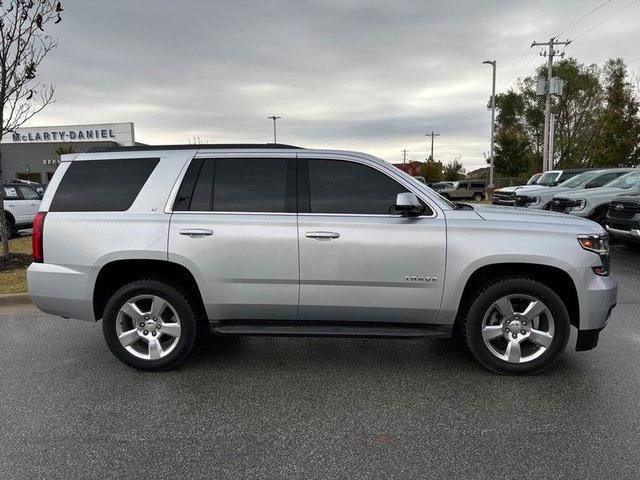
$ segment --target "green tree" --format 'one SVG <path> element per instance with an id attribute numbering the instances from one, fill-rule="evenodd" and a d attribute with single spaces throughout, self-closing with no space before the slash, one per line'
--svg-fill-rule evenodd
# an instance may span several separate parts
<path id="1" fill-rule="evenodd" d="M 443 179 L 446 181 L 456 181 L 464 177 L 465 173 L 465 169 L 460 161 L 460 156 L 458 158 L 444 166 L 443 171 Z"/>
<path id="2" fill-rule="evenodd" d="M 441 162 L 436 162 L 428 160 L 421 165 L 419 172 L 420 175 L 424 177 L 427 183 L 434 183 L 442 181 L 443 177 L 443 166 Z"/>
<path id="3" fill-rule="evenodd" d="M 603 81 L 605 88 L 605 104 L 598 123 L 598 130 L 592 154 L 593 162 L 600 166 L 634 166 L 640 164 L 640 118 L 638 114 L 640 107 L 634 88 L 627 78 L 627 69 L 622 59 L 611 59 L 604 66 Z"/>
<path id="4" fill-rule="evenodd" d="M 523 177 L 528 175 L 531 169 L 533 154 L 529 140 L 522 130 L 520 125 L 516 124 L 509 127 L 500 129 L 496 137 L 496 148 L 494 154 L 494 167 L 497 175 L 507 177 Z"/>
<path id="5" fill-rule="evenodd" d="M 58 155 L 59 159 L 62 155 L 68 154 L 75 153 L 73 146 L 69 144 L 70 145 L 62 145 L 55 150 L 55 154 Z"/>

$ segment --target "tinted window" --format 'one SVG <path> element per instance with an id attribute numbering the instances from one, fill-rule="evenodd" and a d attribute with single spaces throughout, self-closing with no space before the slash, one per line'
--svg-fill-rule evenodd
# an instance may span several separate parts
<path id="1" fill-rule="evenodd" d="M 195 211 L 210 211 L 212 208 L 212 183 L 215 165 L 215 161 L 210 159 L 208 160 L 204 160 L 200 169 L 199 175 L 196 181 L 190 206 L 190 210 Z"/>
<path id="2" fill-rule="evenodd" d="M 588 183 L 591 188 L 600 187 L 608 183 L 625 173 L 623 172 L 612 172 L 601 175 L 595 179 Z"/>
<path id="3" fill-rule="evenodd" d="M 393 207 L 398 193 L 407 192 L 404 187 L 386 175 L 370 167 L 361 164 L 343 161 L 325 160 L 308 160 L 309 188 L 309 209 L 311 213 L 370 214 L 385 214 L 393 213 Z"/>
<path id="4" fill-rule="evenodd" d="M 583 173 L 579 171 L 563 171 L 559 177 L 556 181 L 561 182 L 573 177 L 581 173 Z"/>
<path id="5" fill-rule="evenodd" d="M 146 181 L 156 166 L 159 160 L 155 158 L 137 159 L 99 160 L 72 162 L 65 173 L 57 189 L 50 208 L 51 211 L 123 211 L 128 209 L 132 204 Z"/>
<path id="6" fill-rule="evenodd" d="M 22 195 L 22 197 L 26 200 L 39 200 L 40 198 L 36 191 L 32 188 L 27 186 L 17 186 L 18 189 Z"/>
<path id="7" fill-rule="evenodd" d="M 286 190 L 286 160 L 282 159 L 218 159 L 216 163 L 213 202 L 213 211 L 264 212 L 285 212 Z"/>
<path id="8" fill-rule="evenodd" d="M 203 161 L 200 159 L 196 159 L 191 162 L 183 179 L 182 183 L 175 200 L 173 209 L 176 211 L 184 211 L 189 210 L 190 205 L 196 181 L 197 181 Z"/>
<path id="9" fill-rule="evenodd" d="M 485 186 L 484 182 L 471 182 L 472 189 L 473 188 L 484 188 Z"/>
<path id="10" fill-rule="evenodd" d="M 295 211 L 295 191 L 295 165 L 292 159 L 290 168 L 287 167 L 288 160 L 283 159 L 208 159 L 204 160 L 194 160 L 187 171 L 174 206 L 174 210 L 242 212 L 257 212 L 278 213 Z"/>
<path id="11" fill-rule="evenodd" d="M 457 188 L 460 189 L 467 189 L 468 187 L 468 183 L 466 182 L 459 182 Z"/>

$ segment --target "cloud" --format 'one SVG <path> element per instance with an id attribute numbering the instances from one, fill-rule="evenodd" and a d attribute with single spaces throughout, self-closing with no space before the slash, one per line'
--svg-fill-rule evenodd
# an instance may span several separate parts
<path id="1" fill-rule="evenodd" d="M 279 141 L 306 146 L 358 149 L 398 162 L 405 147 L 417 160 L 427 157 L 430 146 L 424 134 L 432 129 L 442 134 L 436 141 L 436 157 L 447 162 L 460 155 L 468 169 L 484 165 L 483 153 L 488 151 L 489 115 L 486 106 L 490 92 L 491 69 L 480 62 L 490 57 L 498 60 L 499 91 L 513 85 L 519 76 L 530 74 L 543 60 L 527 50 L 532 40 L 544 40 L 596 6 L 596 2 L 570 1 L 561 4 L 550 0 L 474 2 L 391 1 L 359 0 L 224 1 L 113 0 L 109 2 L 66 0 L 64 20 L 53 33 L 60 38 L 60 47 L 50 56 L 41 72 L 43 80 L 55 83 L 57 102 L 33 120 L 31 125 L 123 121 L 135 121 L 137 140 L 150 143 L 185 142 L 195 135 L 218 142 L 270 142 L 272 131 L 267 115 L 279 114 Z M 566 51 L 587 63 L 600 62 L 612 56 L 637 57 L 632 45 L 637 44 L 635 21 L 640 8 L 638 4 L 582 37 Z M 582 22 L 566 35 L 576 35 L 621 7 L 614 2 Z"/>

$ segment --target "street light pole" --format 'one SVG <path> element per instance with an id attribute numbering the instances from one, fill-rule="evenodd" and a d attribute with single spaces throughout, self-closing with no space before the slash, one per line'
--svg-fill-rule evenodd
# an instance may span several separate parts
<path id="1" fill-rule="evenodd" d="M 275 144 L 277 143 L 276 130 L 276 120 L 277 120 L 283 117 L 280 116 L 276 116 L 274 115 L 267 118 L 274 120 L 273 121 L 273 143 Z"/>
<path id="2" fill-rule="evenodd" d="M 489 183 L 488 188 L 494 188 L 494 133 L 495 125 L 495 100 L 496 78 L 496 60 L 487 60 L 482 63 L 492 65 L 493 72 L 492 79 L 491 113 L 490 154 L 490 170 Z"/>

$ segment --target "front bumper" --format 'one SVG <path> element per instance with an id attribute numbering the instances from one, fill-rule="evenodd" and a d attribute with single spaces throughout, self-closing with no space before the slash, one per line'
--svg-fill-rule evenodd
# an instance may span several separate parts
<path id="1" fill-rule="evenodd" d="M 576 351 L 583 351 L 592 349 L 597 346 L 600 331 L 606 326 L 617 301 L 618 284 L 610 277 L 604 277 L 593 275 L 591 272 L 589 281 L 579 290 L 580 304 L 580 317 L 578 335 L 576 346 Z"/>
<path id="2" fill-rule="evenodd" d="M 640 229 L 632 229 L 634 228 L 625 229 L 615 228 L 607 223 L 606 228 L 607 230 L 613 237 L 617 239 L 631 241 L 640 243 Z"/>

